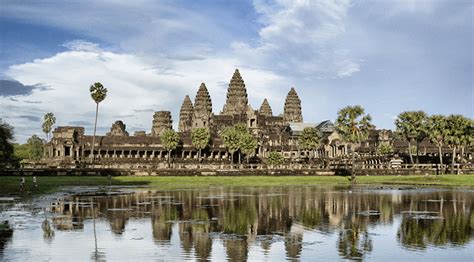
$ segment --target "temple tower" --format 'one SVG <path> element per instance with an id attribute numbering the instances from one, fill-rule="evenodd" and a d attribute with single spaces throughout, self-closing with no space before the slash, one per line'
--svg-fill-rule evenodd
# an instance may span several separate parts
<path id="1" fill-rule="evenodd" d="M 194 108 L 193 109 L 193 104 L 189 96 L 187 94 L 181 106 L 180 113 L 179 128 L 179 132 L 183 132 L 190 131 L 192 127 L 192 120 Z"/>
<path id="2" fill-rule="evenodd" d="M 285 122 L 303 122 L 302 112 L 301 107 L 301 101 L 298 96 L 298 95 L 293 87 L 292 87 L 287 96 L 285 101 L 283 118 Z"/>
<path id="3" fill-rule="evenodd" d="M 151 135 L 154 136 L 160 136 L 165 130 L 169 130 L 172 129 L 172 125 L 171 112 L 169 111 L 158 111 L 154 113 L 152 126 Z"/>
<path id="4" fill-rule="evenodd" d="M 206 128 L 210 126 L 210 122 L 212 113 L 212 101 L 206 86 L 203 82 L 201 84 L 195 98 L 194 108 L 192 120 L 192 127 L 195 128 L 206 127 Z"/>
<path id="5" fill-rule="evenodd" d="M 113 122 L 111 129 L 109 130 L 111 131 L 106 134 L 108 136 L 129 136 L 128 132 L 126 130 L 126 125 L 120 120 L 119 120 L 114 123 Z"/>
<path id="6" fill-rule="evenodd" d="M 222 115 L 228 115 L 245 114 L 247 110 L 248 99 L 245 84 L 240 74 L 238 69 L 236 69 L 230 81 L 229 86 L 227 93 L 226 102 L 224 105 Z"/>
<path id="7" fill-rule="evenodd" d="M 273 115 L 271 107 L 266 98 L 265 98 L 259 110 L 260 114 L 268 117 L 274 116 Z"/>

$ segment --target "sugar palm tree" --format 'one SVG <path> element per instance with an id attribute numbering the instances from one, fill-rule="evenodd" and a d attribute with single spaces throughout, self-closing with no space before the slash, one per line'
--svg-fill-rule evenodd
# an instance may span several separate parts
<path id="1" fill-rule="evenodd" d="M 202 150 L 206 148 L 209 144 L 210 138 L 210 133 L 208 129 L 204 128 L 196 128 L 192 130 L 191 135 L 192 143 L 195 148 L 198 149 L 198 153 L 199 163 L 201 160 Z"/>
<path id="2" fill-rule="evenodd" d="M 46 138 L 48 142 L 50 137 L 49 135 L 52 129 L 52 126 L 55 124 L 56 120 L 56 119 L 53 113 L 50 112 L 45 114 L 43 119 L 42 130 L 46 135 Z"/>
<path id="3" fill-rule="evenodd" d="M 180 138 L 178 134 L 173 130 L 166 130 L 160 135 L 160 139 L 162 143 L 164 148 L 168 151 L 168 167 L 170 167 L 171 163 L 171 152 L 177 148 L 180 142 Z"/>
<path id="4" fill-rule="evenodd" d="M 336 121 L 336 128 L 337 132 L 341 135 L 342 139 L 350 145 L 352 150 L 352 163 L 351 180 L 355 183 L 355 145 L 360 143 L 368 138 L 369 130 L 373 128 L 373 126 L 371 123 L 371 116 L 365 113 L 363 108 L 359 104 L 354 106 L 348 106 L 341 109 L 338 113 L 338 117 Z"/>
<path id="5" fill-rule="evenodd" d="M 319 131 L 316 128 L 312 127 L 307 127 L 305 128 L 304 128 L 301 134 L 298 139 L 298 144 L 302 149 L 307 151 L 311 151 L 310 156 L 311 160 L 314 156 L 314 150 L 315 150 L 319 147 L 320 143 L 321 135 Z"/>
<path id="6" fill-rule="evenodd" d="M 416 146 L 417 162 L 418 160 L 418 146 L 421 141 L 427 136 L 426 130 L 426 126 L 427 116 L 425 112 L 421 111 L 407 111 L 399 114 L 395 121 L 396 131 L 397 135 L 404 139 L 408 142 L 408 149 L 411 164 L 414 164 L 413 157 L 411 150 L 412 143 L 415 142 Z"/>
<path id="7" fill-rule="evenodd" d="M 466 148 L 470 148 L 474 147 L 474 121 L 473 119 L 469 119 L 470 123 L 468 127 L 467 127 L 461 140 L 461 146 L 460 144 L 461 150 L 461 157 L 463 161 L 464 159 L 464 152 Z"/>
<path id="8" fill-rule="evenodd" d="M 248 132 L 245 133 L 240 136 L 240 149 L 245 155 L 247 164 L 249 164 L 249 158 L 255 153 L 255 149 L 256 149 L 258 145 L 258 141 Z"/>
<path id="9" fill-rule="evenodd" d="M 446 143 L 448 138 L 448 134 L 447 121 L 446 117 L 442 115 L 433 115 L 428 118 L 427 125 L 427 132 L 431 142 L 437 146 L 438 148 L 439 161 L 441 166 L 443 165 L 443 157 L 442 148 Z"/>
<path id="10" fill-rule="evenodd" d="M 107 93 L 107 90 L 101 83 L 97 82 L 90 86 L 90 91 L 91 97 L 94 101 L 96 104 L 96 110 L 94 127 L 93 138 L 92 143 L 91 158 L 94 159 L 94 153 L 95 143 L 96 131 L 98 115 L 99 103 L 103 101 L 106 97 Z"/>
<path id="11" fill-rule="evenodd" d="M 234 159 L 234 154 L 240 147 L 240 135 L 238 131 L 233 127 L 228 127 L 224 129 L 220 135 L 222 141 L 224 145 L 227 149 L 230 154 L 231 158 L 231 167 L 233 167 Z"/>
<path id="12" fill-rule="evenodd" d="M 454 169 L 456 153 L 458 147 L 461 147 L 464 141 L 469 129 L 471 125 L 471 120 L 461 115 L 451 115 L 446 118 L 447 124 L 447 128 L 449 133 L 448 138 L 448 144 L 452 150 L 451 172 L 454 172 Z"/>

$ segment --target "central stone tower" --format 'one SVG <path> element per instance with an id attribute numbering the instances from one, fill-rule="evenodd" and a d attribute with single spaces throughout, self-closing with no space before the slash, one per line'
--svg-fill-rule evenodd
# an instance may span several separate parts
<path id="1" fill-rule="evenodd" d="M 248 106 L 248 99 L 244 81 L 243 80 L 238 69 L 236 69 L 230 81 L 229 86 L 227 93 L 226 103 L 224 105 L 222 115 L 239 115 L 246 114 Z"/>
<path id="2" fill-rule="evenodd" d="M 301 101 L 298 96 L 298 95 L 293 87 L 292 87 L 287 96 L 285 101 L 283 119 L 286 122 L 291 122 L 298 123 L 303 122 L 302 112 L 301 105 Z"/>

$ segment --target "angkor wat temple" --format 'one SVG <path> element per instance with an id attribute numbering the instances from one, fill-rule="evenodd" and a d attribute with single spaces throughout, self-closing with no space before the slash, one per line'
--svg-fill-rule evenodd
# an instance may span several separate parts
<path id="1" fill-rule="evenodd" d="M 191 144 L 191 130 L 195 128 L 208 128 L 211 134 L 211 140 L 209 145 L 203 152 L 203 162 L 209 164 L 221 164 L 230 163 L 229 153 L 220 138 L 219 134 L 224 128 L 232 126 L 238 123 L 245 123 L 258 142 L 258 147 L 252 160 L 254 163 L 259 162 L 267 156 L 268 152 L 273 151 L 281 152 L 287 161 L 300 161 L 308 156 L 308 152 L 301 151 L 298 146 L 298 135 L 306 127 L 316 127 L 322 134 L 321 146 L 315 153 L 318 159 L 339 158 L 347 154 L 348 146 L 340 138 L 332 122 L 328 120 L 317 123 L 304 123 L 302 114 L 301 101 L 295 89 L 291 88 L 288 93 L 285 102 L 282 115 L 275 116 L 269 103 L 265 98 L 258 110 L 253 109 L 248 102 L 246 86 L 237 68 L 230 81 L 227 92 L 226 101 L 220 114 L 213 114 L 211 97 L 205 84 L 200 85 L 193 103 L 190 97 L 186 95 L 182 104 L 179 116 L 179 132 L 181 143 L 177 150 L 173 151 L 174 161 L 184 164 L 192 164 L 197 162 L 198 152 Z M 160 140 L 160 134 L 164 131 L 172 128 L 172 119 L 170 111 L 158 111 L 154 113 L 150 132 L 139 131 L 130 136 L 126 129 L 126 125 L 119 120 L 112 124 L 110 131 L 104 136 L 96 136 L 95 155 L 99 163 L 106 164 L 112 167 L 119 167 L 123 164 L 155 163 L 154 167 L 166 162 L 167 151 L 163 146 Z M 70 163 L 77 163 L 90 158 L 92 143 L 92 135 L 86 135 L 83 127 L 69 126 L 55 128 L 51 142 L 47 144 L 47 154 L 53 163 L 60 165 L 66 165 Z M 392 144 L 397 152 L 406 152 L 406 143 L 402 141 L 393 141 L 391 130 L 374 130 L 370 134 L 368 140 L 360 144 L 356 150 L 366 155 L 375 153 L 377 145 L 383 142 Z M 437 152 L 436 148 L 429 143 L 421 144 L 422 150 L 426 153 Z"/>

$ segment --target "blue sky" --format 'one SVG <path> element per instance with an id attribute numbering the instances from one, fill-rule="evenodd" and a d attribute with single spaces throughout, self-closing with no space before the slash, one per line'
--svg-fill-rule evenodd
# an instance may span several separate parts
<path id="1" fill-rule="evenodd" d="M 33 134 L 41 134 L 41 117 L 47 112 L 53 112 L 57 118 L 57 125 L 82 125 L 91 133 L 95 108 L 87 89 L 92 82 L 101 81 L 109 90 L 109 96 L 100 106 L 99 133 L 105 133 L 114 121 L 120 119 L 126 123 L 128 131 L 150 130 L 154 110 L 171 110 L 175 125 L 178 120 L 180 104 L 187 93 L 193 99 L 201 82 L 205 82 L 211 94 L 215 115 L 222 110 L 228 82 L 235 68 L 239 68 L 247 86 L 251 106 L 257 110 L 264 98 L 268 98 L 275 114 L 282 113 L 285 96 L 291 87 L 295 87 L 302 101 L 305 122 L 317 122 L 328 119 L 335 120 L 338 109 L 346 105 L 361 104 L 371 116 L 377 128 L 392 128 L 395 116 L 403 110 L 424 110 L 430 114 L 462 114 L 473 118 L 473 2 L 465 0 L 389 0 L 385 1 L 367 0 L 306 1 L 302 0 L 184 1 L 14 1 L 2 0 L 0 4 L 0 117 L 14 126 L 17 139 L 20 143 Z"/>

